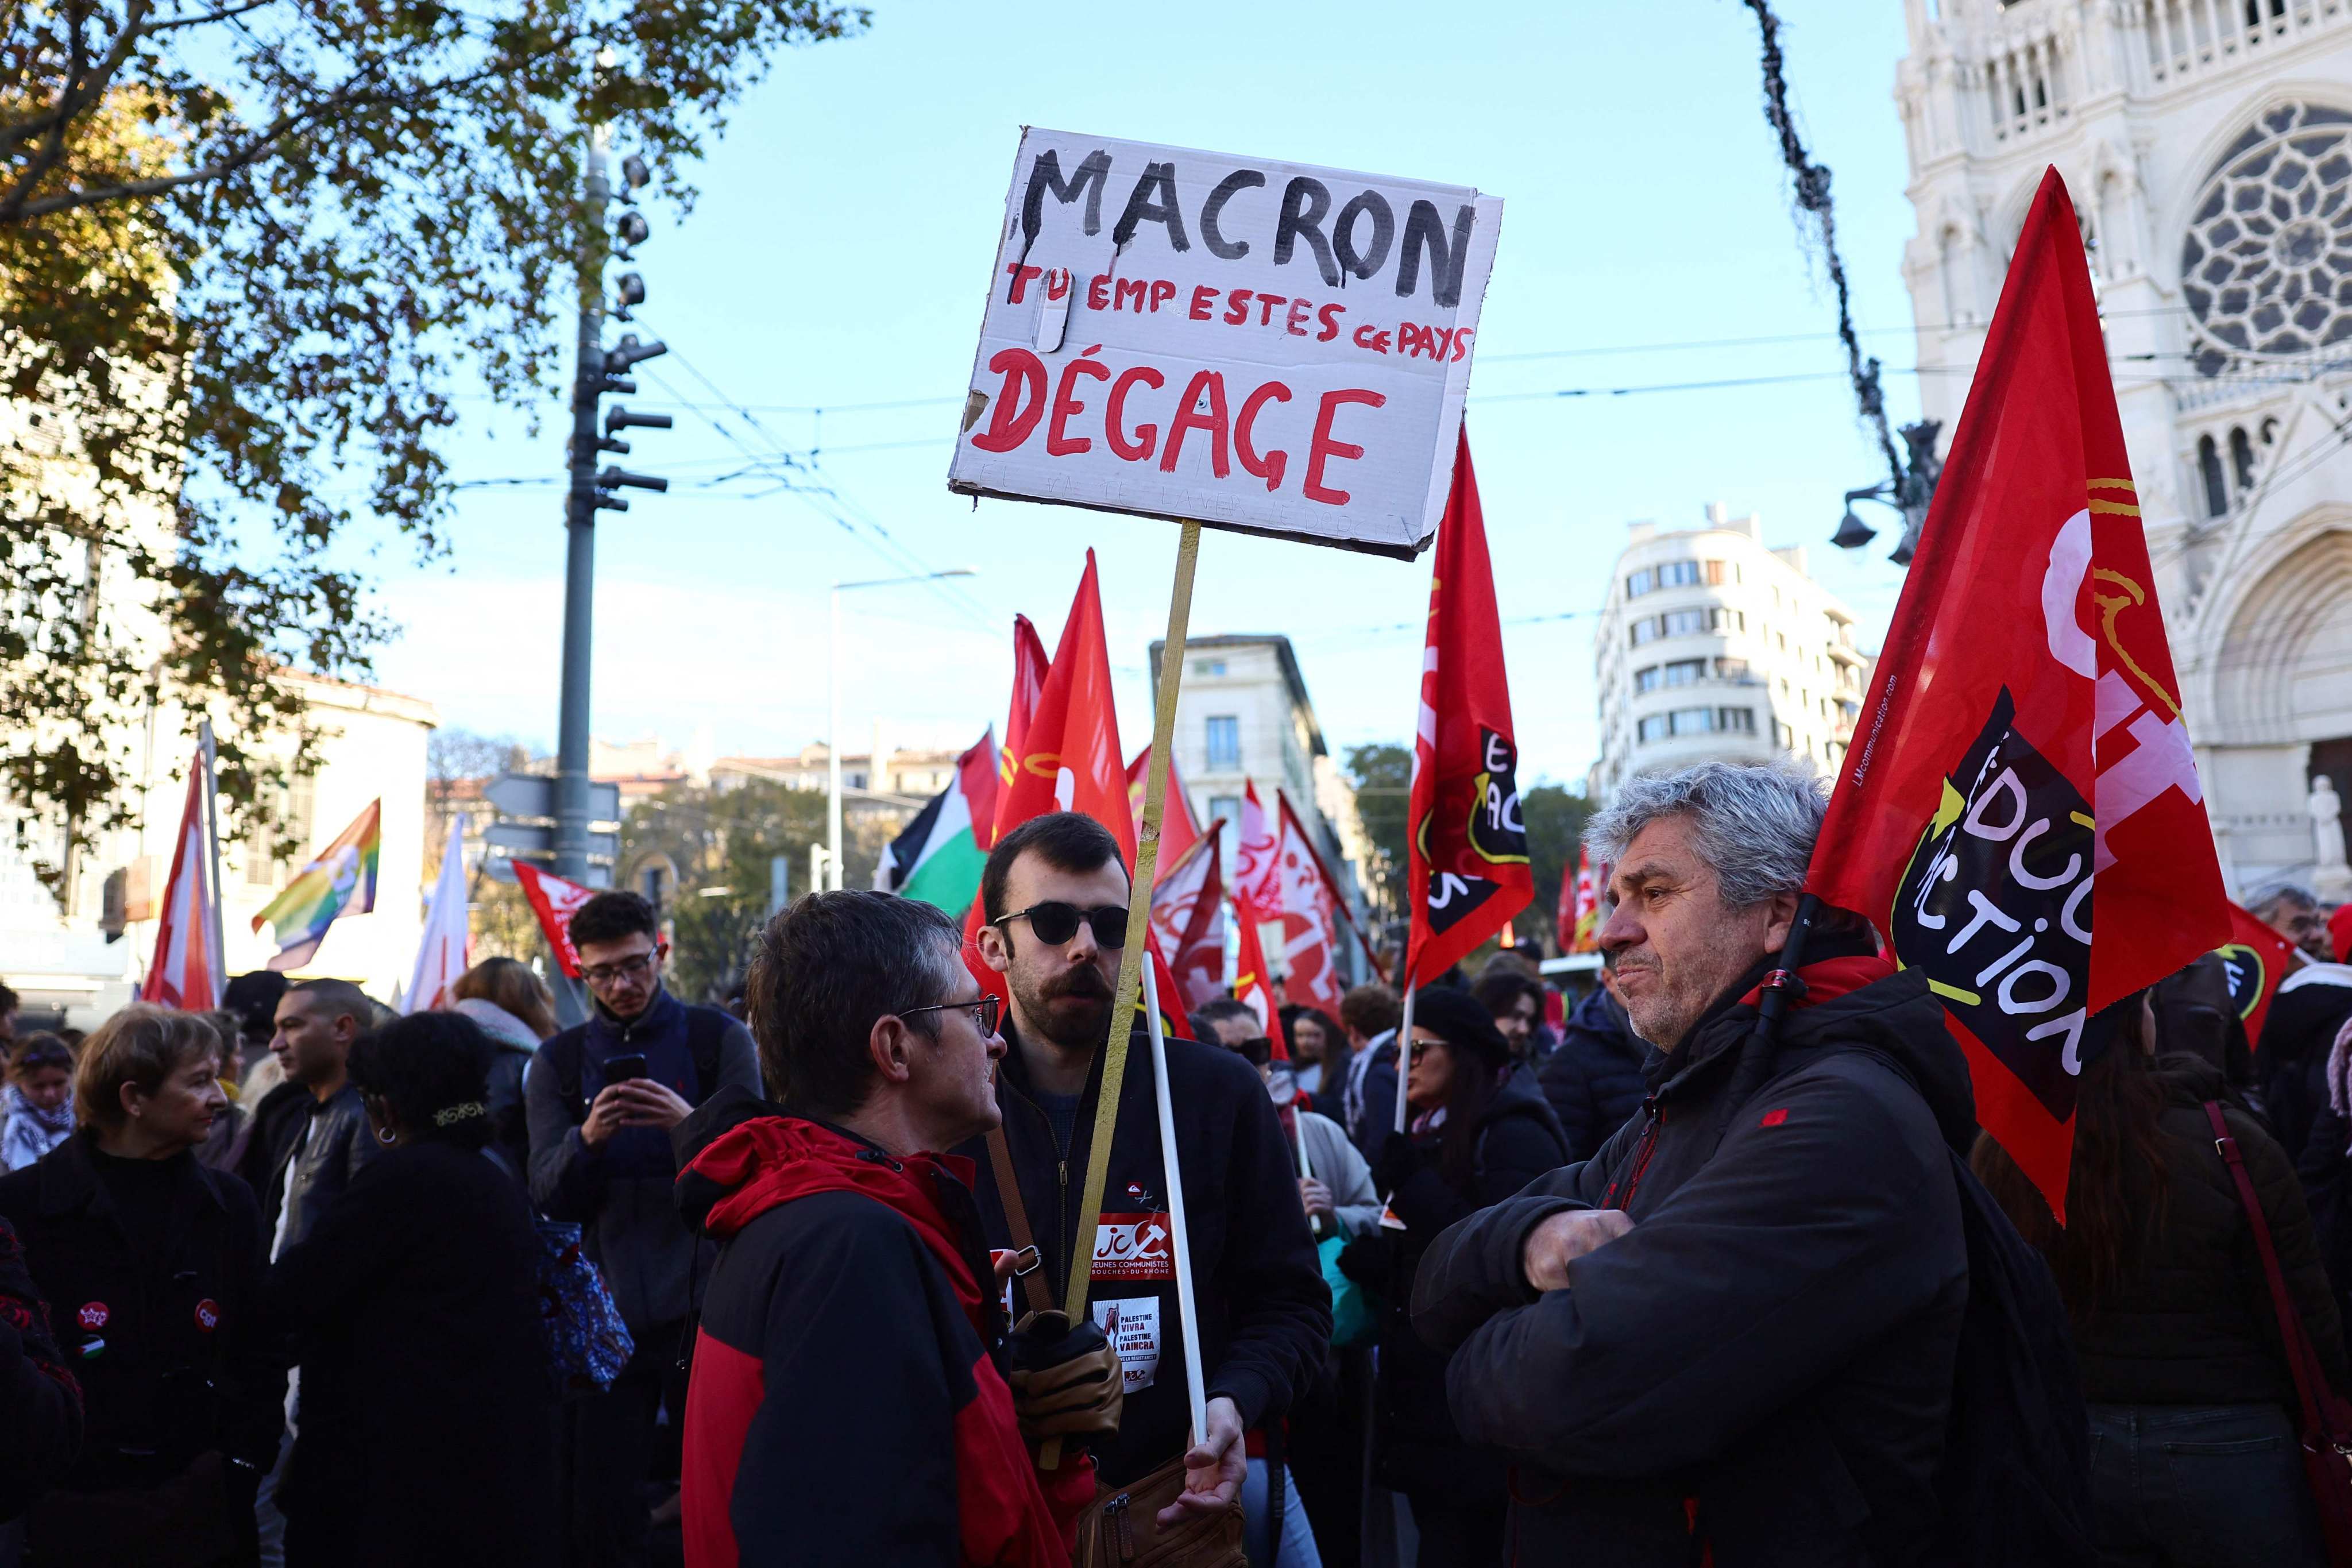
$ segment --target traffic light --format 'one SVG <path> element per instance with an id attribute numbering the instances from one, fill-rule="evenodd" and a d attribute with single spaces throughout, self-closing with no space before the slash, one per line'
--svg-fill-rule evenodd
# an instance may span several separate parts
<path id="1" fill-rule="evenodd" d="M 596 409 L 602 397 L 615 394 L 635 395 L 637 384 L 627 374 L 635 364 L 667 353 L 667 346 L 659 341 L 645 342 L 632 331 L 609 347 L 595 343 L 583 355 L 575 385 L 574 432 L 571 454 L 572 521 L 585 523 L 594 510 L 626 511 L 629 503 L 614 492 L 625 488 L 666 492 L 667 479 L 607 466 L 599 472 L 593 468 L 598 452 L 628 455 L 631 444 L 614 434 L 628 427 L 670 428 L 669 416 L 634 414 L 618 405 L 606 412 L 602 431 L 597 428 Z M 650 172 L 643 157 L 632 153 L 622 162 L 622 187 L 614 198 L 625 207 L 612 229 L 617 254 L 625 258 L 649 237 L 650 226 L 643 213 L 635 210 L 635 192 L 650 183 Z M 631 309 L 646 300 L 644 277 L 633 269 L 615 279 L 612 317 L 624 322 L 632 320 Z"/>

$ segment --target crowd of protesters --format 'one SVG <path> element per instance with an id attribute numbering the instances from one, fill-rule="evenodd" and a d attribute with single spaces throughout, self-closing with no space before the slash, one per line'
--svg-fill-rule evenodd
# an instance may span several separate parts
<path id="1" fill-rule="evenodd" d="M 738 1009 L 694 1006 L 668 992 L 658 913 L 634 893 L 599 894 L 572 917 L 589 1016 L 569 1029 L 530 966 L 488 959 L 433 1010 L 395 1017 L 345 981 L 242 975 L 210 1014 L 128 1005 L 83 1036 L 16 1027 L 16 996 L 0 986 L 0 1565 L 757 1564 L 1219 1563 L 1490 1568 L 1507 1563 L 2316 1564 L 2332 1560 L 2304 1446 L 2305 1390 L 2352 1393 L 2352 978 L 2308 889 L 2265 889 L 2248 908 L 2301 950 L 2255 1037 L 2218 957 L 2116 1004 L 2081 1077 L 2063 1224 L 2024 1170 L 1978 1131 L 1969 1066 L 1924 978 L 1894 965 L 1859 919 L 1823 910 L 1777 1032 L 1759 1032 L 1822 815 L 1819 785 L 1781 768 L 1714 764 L 1626 785 L 1587 829 L 1610 874 L 1598 986 L 1564 997 L 1514 950 L 1420 986 L 1357 985 L 1333 1012 L 1211 1000 L 1165 1038 L 1166 1107 L 1139 1011 L 1110 1097 L 1116 991 L 1132 892 L 1117 839 L 1087 816 L 1055 813 L 1006 834 L 987 858 L 975 942 L 930 906 L 867 891 L 812 894 L 758 933 Z M 1182 1300 L 1171 1240 L 1169 1153 L 1181 1172 L 1191 1299 Z"/>

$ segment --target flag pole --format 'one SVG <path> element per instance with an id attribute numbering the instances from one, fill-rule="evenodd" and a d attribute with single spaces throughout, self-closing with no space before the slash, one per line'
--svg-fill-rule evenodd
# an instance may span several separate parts
<path id="1" fill-rule="evenodd" d="M 212 724 L 207 718 L 199 723 L 199 738 L 205 774 L 205 813 L 208 854 L 207 887 L 209 911 L 208 934 L 212 946 L 212 1005 L 218 1006 L 226 982 L 220 865 L 220 844 L 216 780 L 216 744 Z"/>
<path id="2" fill-rule="evenodd" d="M 1409 974 L 1402 1016 L 1397 1034 L 1397 1085 L 1394 1131 L 1399 1137 L 1406 1134 L 1408 1123 L 1407 1094 L 1414 1005 L 1417 990 Z"/>
<path id="3" fill-rule="evenodd" d="M 1151 889 L 1155 883 L 1176 706 L 1181 684 L 1201 535 L 1201 524 L 1186 521 L 1180 534 L 1156 704 L 1152 749 L 1145 772 L 1145 802 L 1137 827 L 1137 858 L 1131 879 L 1129 916 L 1081 1195 L 1079 1224 L 1074 1234 L 1064 1308 L 1072 1323 L 1087 1321 L 1086 1301 L 1112 1139 L 1132 1027 L 1125 998 L 1139 994 L 1144 980 Z M 1037 1467 L 1050 1472 L 1060 1467 L 1061 1443 L 1053 1437 L 1041 1447 Z M 1170 1185 L 1180 1192 L 1173 1142 L 1166 1142 Z"/>
<path id="4" fill-rule="evenodd" d="M 1146 963 L 1140 972 L 1153 1072 L 1160 1141 L 1162 1146 L 1171 1228 L 1171 1244 L 1177 1290 L 1180 1336 L 1182 1346 L 1193 1441 L 1198 1442 L 1206 1435 L 1205 1394 L 1184 1195 L 1176 1139 L 1162 1025 L 1153 966 Z"/>

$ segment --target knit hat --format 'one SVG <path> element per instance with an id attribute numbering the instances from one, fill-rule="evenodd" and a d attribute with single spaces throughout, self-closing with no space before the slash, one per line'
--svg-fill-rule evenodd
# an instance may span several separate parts
<path id="1" fill-rule="evenodd" d="M 1466 1052 L 1493 1068 L 1502 1068 L 1511 1061 L 1511 1051 L 1486 1007 L 1465 992 L 1447 987 L 1423 988 L 1413 999 L 1412 1023 L 1439 1036 L 1458 1056 Z"/>

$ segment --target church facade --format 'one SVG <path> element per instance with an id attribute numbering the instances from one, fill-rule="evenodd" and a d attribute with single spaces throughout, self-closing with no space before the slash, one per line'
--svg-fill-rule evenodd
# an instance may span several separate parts
<path id="1" fill-rule="evenodd" d="M 2352 785 L 2352 0 L 1905 0 L 1911 47 L 1896 75 L 1917 230 L 1905 255 L 1925 414 L 1953 434 L 2017 235 L 2044 169 L 2054 165 L 2067 184 L 2089 250 L 2123 425 L 2208 810 L 2234 893 L 2292 879 L 2339 899 L 2352 894 L 2329 798 Z"/>

